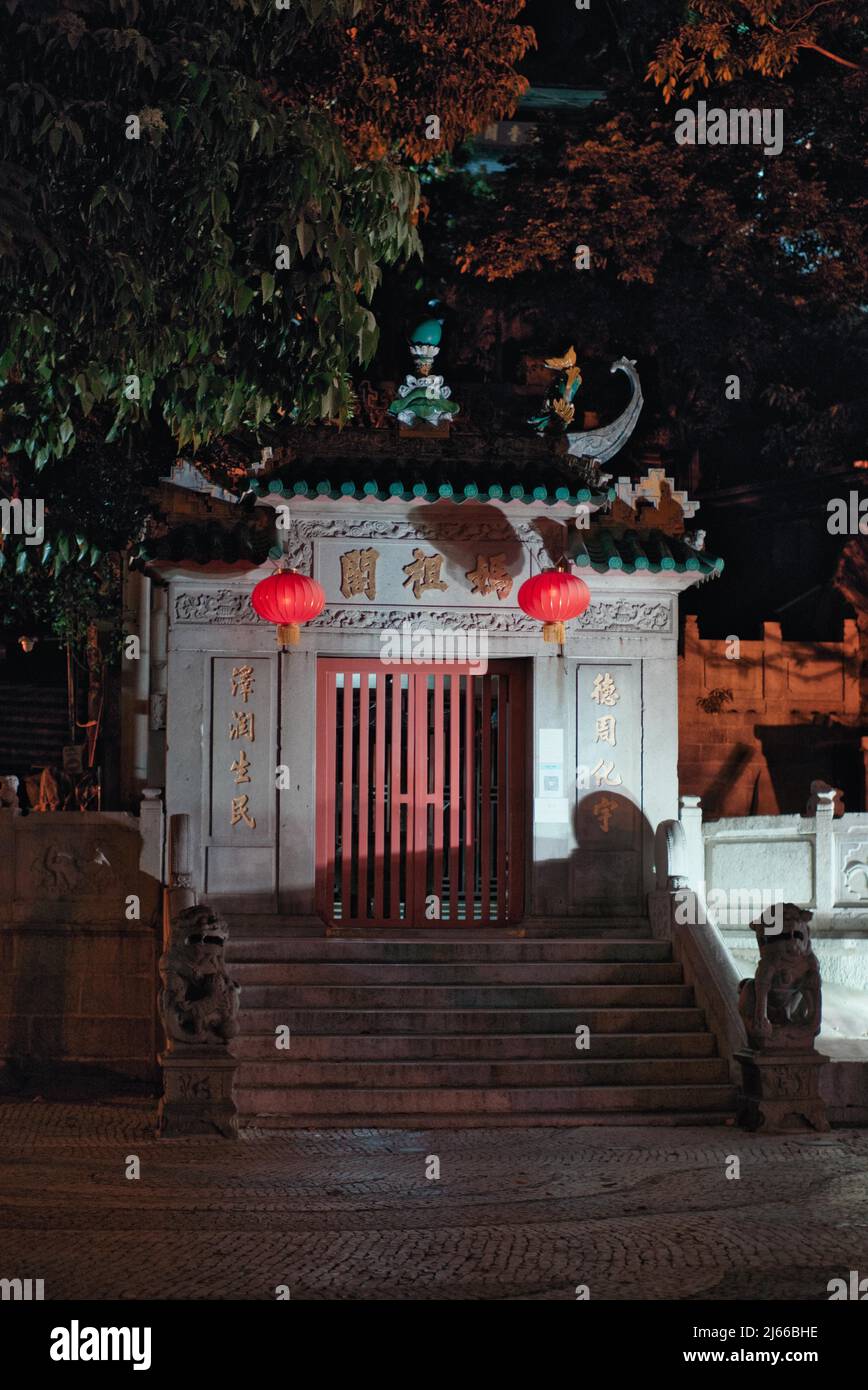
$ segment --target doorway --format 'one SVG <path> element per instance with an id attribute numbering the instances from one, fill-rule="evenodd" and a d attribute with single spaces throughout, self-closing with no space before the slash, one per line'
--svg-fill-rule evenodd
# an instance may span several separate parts
<path id="1" fill-rule="evenodd" d="M 502 926 L 522 918 L 524 892 L 524 793 L 526 752 L 524 667 L 520 661 L 489 662 L 484 673 L 467 665 L 385 666 L 380 660 L 319 659 L 317 697 L 317 908 L 329 926 Z"/>

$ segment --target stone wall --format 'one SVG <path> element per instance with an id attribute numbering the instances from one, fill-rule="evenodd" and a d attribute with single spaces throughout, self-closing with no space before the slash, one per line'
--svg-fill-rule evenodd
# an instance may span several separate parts
<path id="1" fill-rule="evenodd" d="M 859 645 L 856 623 L 846 619 L 841 643 L 783 642 L 779 623 L 765 623 L 762 641 L 701 639 L 695 615 L 686 617 L 683 654 L 679 660 L 679 780 L 681 793 L 701 797 L 705 817 L 782 814 L 804 812 L 811 781 L 820 779 L 843 789 L 848 811 L 865 808 L 865 776 L 860 734 Z"/>
<path id="2" fill-rule="evenodd" d="M 162 806 L 150 799 L 139 817 L 118 813 L 55 813 L 23 815 L 0 809 L 0 1077 L 5 1090 L 83 1092 L 156 1081 L 156 964 L 160 946 L 160 871 L 162 851 Z"/>

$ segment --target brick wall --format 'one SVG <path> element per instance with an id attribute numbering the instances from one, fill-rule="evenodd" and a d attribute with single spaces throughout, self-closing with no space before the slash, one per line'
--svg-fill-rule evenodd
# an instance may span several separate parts
<path id="1" fill-rule="evenodd" d="M 847 810 L 865 810 L 865 776 L 861 746 L 861 719 L 859 685 L 860 655 L 856 622 L 846 619 L 841 643 L 783 642 L 779 623 L 765 623 L 763 640 L 739 642 L 700 638 L 696 616 L 686 617 L 683 655 L 679 661 L 679 776 L 681 793 L 701 796 L 705 817 L 805 812 L 811 780 L 821 779 L 844 789 Z"/>

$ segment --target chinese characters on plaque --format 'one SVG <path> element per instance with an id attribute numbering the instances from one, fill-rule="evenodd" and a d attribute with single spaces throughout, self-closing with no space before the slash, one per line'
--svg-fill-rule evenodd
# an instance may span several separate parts
<path id="1" fill-rule="evenodd" d="M 376 598 L 376 567 L 380 552 L 373 548 L 349 550 L 340 555 L 341 571 L 341 581 L 340 592 L 346 599 L 362 595 L 372 600 Z"/>
<path id="2" fill-rule="evenodd" d="M 340 553 L 340 594 L 346 599 L 365 598 L 373 602 L 377 597 L 377 567 L 382 553 L 373 547 L 349 549 Z M 508 569 L 506 553 L 477 554 L 475 566 L 465 572 L 469 593 L 487 597 L 493 595 L 500 601 L 507 600 L 513 591 L 515 579 Z M 429 552 L 420 546 L 412 549 L 412 560 L 400 567 L 403 574 L 402 588 L 410 590 L 417 601 L 430 591 L 443 593 L 449 590 L 449 584 L 442 574 L 444 556 L 436 552 Z"/>

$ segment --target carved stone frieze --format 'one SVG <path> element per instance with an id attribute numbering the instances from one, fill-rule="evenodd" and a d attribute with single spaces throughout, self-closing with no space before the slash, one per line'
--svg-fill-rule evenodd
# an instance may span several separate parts
<path id="1" fill-rule="evenodd" d="M 447 609 L 374 606 L 368 605 L 328 606 L 320 616 L 307 625 L 311 630 L 333 629 L 354 631 L 383 629 L 407 621 L 454 628 L 460 630 L 483 627 L 492 634 L 533 635 L 540 632 L 540 624 L 517 609 L 497 608 Z M 672 631 L 672 606 L 668 600 L 645 601 L 621 598 L 592 602 L 588 610 L 570 624 L 568 631 L 615 631 L 665 633 Z M 174 620 L 179 623 L 260 625 L 263 621 L 252 611 L 247 590 L 221 588 L 195 592 L 180 591 L 174 599 Z"/>
<path id="2" fill-rule="evenodd" d="M 541 631 L 540 624 L 518 609 L 421 609 L 353 606 L 327 609 L 307 626 L 316 629 L 324 628 L 351 631 L 381 630 L 399 627 L 404 623 L 429 629 L 433 627 L 464 631 L 483 628 L 490 634 L 532 635 Z"/>
<path id="3" fill-rule="evenodd" d="M 183 591 L 176 594 L 173 611 L 174 621 L 182 623 L 213 624 L 231 624 L 238 623 L 267 626 L 251 607 L 248 589 L 221 588 L 192 591 Z"/>
<path id="4" fill-rule="evenodd" d="M 672 631 L 672 606 L 668 600 L 654 601 L 620 599 L 593 602 L 584 614 L 572 620 L 568 629 L 601 631 L 610 630 L 624 630 L 663 633 Z"/>
<path id="5" fill-rule="evenodd" d="M 115 880 L 109 861 L 98 844 L 94 841 L 77 846 L 51 843 L 39 850 L 30 864 L 30 882 L 38 891 L 60 897 L 101 894 L 114 884 Z"/>
<path id="6" fill-rule="evenodd" d="M 842 871 L 842 883 L 844 895 L 863 901 L 868 897 L 868 843 L 863 841 L 856 844 L 848 845 L 844 851 L 846 858 Z"/>

